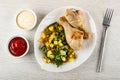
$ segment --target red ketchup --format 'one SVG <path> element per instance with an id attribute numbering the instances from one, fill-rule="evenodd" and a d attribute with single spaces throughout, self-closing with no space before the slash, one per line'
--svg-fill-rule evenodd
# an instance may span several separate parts
<path id="1" fill-rule="evenodd" d="M 9 46 L 9 51 L 10 51 L 12 55 L 16 56 L 20 56 L 24 54 L 26 52 L 27 48 L 27 43 L 23 38 L 19 37 L 17 37 L 13 38 L 10 42 L 8 48 Z"/>

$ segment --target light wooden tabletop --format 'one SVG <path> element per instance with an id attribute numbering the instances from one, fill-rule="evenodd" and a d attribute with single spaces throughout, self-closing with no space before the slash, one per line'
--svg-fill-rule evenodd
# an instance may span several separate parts
<path id="1" fill-rule="evenodd" d="M 97 80 L 120 80 L 120 0 L 0 0 L 0 80 L 49 80 Z M 94 20 L 96 24 L 97 32 L 98 35 L 97 44 L 92 54 L 86 62 L 85 62 L 80 66 L 79 67 L 67 72 L 61 73 L 53 73 L 42 70 L 36 60 L 34 56 L 33 45 L 35 30 L 36 32 L 37 27 L 30 31 L 23 31 L 18 28 L 17 27 L 15 23 L 15 17 L 18 11 L 22 9 L 26 9 L 28 8 L 32 9 L 37 13 L 38 17 L 38 25 L 40 22 L 46 14 L 55 9 L 64 6 L 78 6 L 89 11 Z M 102 23 L 103 18 L 106 8 L 112 8 L 116 9 L 111 22 L 111 26 L 108 31 L 107 42 L 106 41 L 105 51 L 104 64 L 103 68 L 104 68 L 103 72 L 99 73 L 96 73 L 96 65 L 98 57 L 98 53 L 101 35 L 102 29 L 103 28 Z M 10 36 L 15 35 L 15 34 L 22 35 L 26 37 L 29 40 L 30 44 L 30 51 L 25 57 L 17 59 L 13 58 L 11 58 L 8 54 L 6 50 L 6 45 L 8 40 Z"/>

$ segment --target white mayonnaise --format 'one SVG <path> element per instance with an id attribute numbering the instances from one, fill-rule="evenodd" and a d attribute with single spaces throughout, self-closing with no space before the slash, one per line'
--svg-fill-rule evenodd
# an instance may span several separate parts
<path id="1" fill-rule="evenodd" d="M 27 30 L 31 29 L 35 26 L 36 22 L 36 17 L 35 13 L 34 13 L 30 10 L 22 10 L 17 16 L 16 21 L 17 25 L 21 28 Z"/>

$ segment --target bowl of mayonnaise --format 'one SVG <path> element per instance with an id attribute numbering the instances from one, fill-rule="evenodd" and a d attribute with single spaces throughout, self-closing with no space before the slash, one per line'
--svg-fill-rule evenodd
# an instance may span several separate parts
<path id="1" fill-rule="evenodd" d="M 16 19 L 16 23 L 19 28 L 25 30 L 29 30 L 33 29 L 36 25 L 37 21 L 37 17 L 34 11 L 30 9 L 26 9 L 22 10 L 17 14 Z"/>

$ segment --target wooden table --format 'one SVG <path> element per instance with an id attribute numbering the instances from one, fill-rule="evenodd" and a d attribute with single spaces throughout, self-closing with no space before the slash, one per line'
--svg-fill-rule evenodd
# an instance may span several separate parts
<path id="1" fill-rule="evenodd" d="M 0 80 L 120 80 L 120 0 L 0 0 Z M 46 14 L 54 9 L 64 6 L 72 6 L 78 6 L 83 8 L 84 9 L 88 10 L 95 21 L 97 28 L 98 37 L 97 42 L 96 48 L 94 49 L 93 53 L 86 62 L 85 62 L 80 66 L 79 67 L 67 72 L 61 73 L 53 73 L 42 70 L 36 61 L 35 57 L 34 56 L 33 43 L 35 31 L 36 31 L 37 27 L 30 31 L 23 31 L 18 28 L 15 23 L 15 18 L 18 11 L 22 9 L 26 9 L 29 8 L 35 10 L 38 16 L 38 25 L 42 19 Z M 109 7 L 112 8 L 116 9 L 111 23 L 111 27 L 109 28 L 106 45 L 105 50 L 104 64 L 104 68 L 103 72 L 99 73 L 96 73 L 96 65 L 98 57 L 98 53 L 101 35 L 102 30 L 103 26 L 102 25 L 101 26 L 105 10 Z M 24 36 L 29 40 L 30 44 L 30 51 L 25 57 L 17 59 L 15 58 L 11 58 L 6 50 L 7 40 L 8 42 L 9 37 L 15 35 L 15 34 Z"/>

